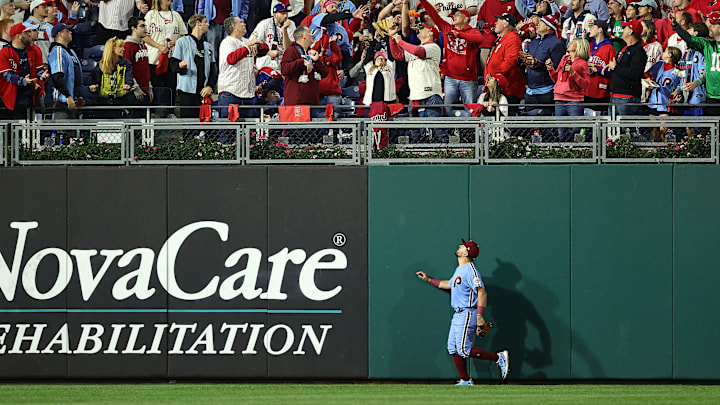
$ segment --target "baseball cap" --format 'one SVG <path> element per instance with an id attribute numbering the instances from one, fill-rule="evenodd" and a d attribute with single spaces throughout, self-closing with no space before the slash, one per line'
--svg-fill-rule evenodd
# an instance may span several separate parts
<path id="1" fill-rule="evenodd" d="M 607 33 L 609 30 L 609 26 L 607 22 L 603 20 L 597 19 L 592 23 L 596 26 L 600 28 L 605 32 Z"/>
<path id="2" fill-rule="evenodd" d="M 0 0 L 0 7 L 7 5 L 13 2 L 15 0 Z"/>
<path id="3" fill-rule="evenodd" d="M 553 15 L 546 15 L 541 18 L 541 21 L 551 28 L 555 31 L 557 31 L 559 27 L 559 22 L 557 18 Z"/>
<path id="4" fill-rule="evenodd" d="M 288 12 L 289 10 L 289 9 L 288 5 L 281 3 L 277 4 L 273 7 L 273 13 L 284 12 Z"/>
<path id="5" fill-rule="evenodd" d="M 34 9 L 35 8 L 41 5 L 48 5 L 54 3 L 50 0 L 33 0 L 30 5 L 30 11 L 32 12 Z"/>
<path id="6" fill-rule="evenodd" d="M 466 242 L 465 240 L 461 238 L 461 240 L 463 244 L 467 249 L 468 253 L 468 257 L 472 259 L 478 257 L 479 253 L 479 247 L 476 242 L 475 242 L 471 240 Z"/>
<path id="7" fill-rule="evenodd" d="M 455 13 L 459 12 L 463 14 L 469 19 L 471 18 L 471 17 L 470 13 L 466 10 L 465 9 L 461 9 L 453 8 L 450 15 L 453 16 L 454 16 Z"/>
<path id="8" fill-rule="evenodd" d="M 382 56 L 383 57 L 387 60 L 388 59 L 388 55 L 386 51 L 381 50 L 374 53 L 374 59 L 378 59 L 377 58 Z"/>
<path id="9" fill-rule="evenodd" d="M 30 21 L 30 20 L 26 20 L 28 21 L 23 22 L 23 26 L 24 24 L 28 29 L 29 30 L 38 30 L 40 26 L 39 24 L 36 24 Z"/>
<path id="10" fill-rule="evenodd" d="M 633 31 L 633 32 L 639 36 L 642 36 L 643 28 L 641 22 L 637 20 L 633 20 L 625 22 L 621 22 L 622 27 L 630 27 Z"/>
<path id="11" fill-rule="evenodd" d="M 13 25 L 10 31 L 10 37 L 14 37 L 22 33 L 30 30 L 28 27 L 21 23 L 20 23 Z"/>
<path id="12" fill-rule="evenodd" d="M 431 26 L 426 24 L 422 24 L 424 28 L 426 28 L 432 31 L 433 35 L 433 40 L 435 40 L 435 41 L 439 39 L 439 31 L 436 26 Z"/>
<path id="13" fill-rule="evenodd" d="M 706 21 L 710 22 L 711 24 L 716 25 L 720 24 L 720 12 L 716 11 L 712 11 L 714 12 L 709 13 L 706 19 Z"/>
<path id="14" fill-rule="evenodd" d="M 626 2 L 625 0 L 609 0 L 608 3 L 614 2 L 619 4 L 620 5 L 624 8 L 626 8 L 627 7 Z"/>
<path id="15" fill-rule="evenodd" d="M 336 4 L 337 6 L 337 3 L 333 0 L 328 0 L 323 3 L 323 7 L 326 8 L 330 5 L 332 4 Z"/>
<path id="16" fill-rule="evenodd" d="M 517 24 L 517 20 L 515 16 L 513 14 L 507 13 L 503 13 L 501 16 L 496 15 L 495 18 L 507 21 L 511 26 L 515 26 Z"/>
<path id="17" fill-rule="evenodd" d="M 75 27 L 71 26 L 61 23 L 57 23 L 52 29 L 51 34 L 52 38 L 58 35 L 61 31 L 66 29 L 72 31 Z"/>
<path id="18" fill-rule="evenodd" d="M 654 8 L 652 9 L 656 9 L 659 7 L 658 6 L 655 0 L 642 0 L 638 2 L 634 2 L 637 7 L 644 6 L 648 6 Z"/>

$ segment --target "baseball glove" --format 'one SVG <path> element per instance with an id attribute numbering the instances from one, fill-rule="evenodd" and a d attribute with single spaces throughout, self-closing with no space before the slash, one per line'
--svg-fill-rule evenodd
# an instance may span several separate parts
<path id="1" fill-rule="evenodd" d="M 492 322 L 486 321 L 482 326 L 478 326 L 477 329 L 477 335 L 483 338 L 487 336 L 490 330 L 493 326 Z"/>

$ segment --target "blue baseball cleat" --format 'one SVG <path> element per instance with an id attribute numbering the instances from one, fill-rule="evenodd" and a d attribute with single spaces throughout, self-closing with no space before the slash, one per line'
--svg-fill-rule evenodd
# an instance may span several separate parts
<path id="1" fill-rule="evenodd" d="M 474 385 L 474 383 L 472 379 L 466 380 L 461 379 L 454 385 L 459 386 L 463 386 Z"/>
<path id="2" fill-rule="evenodd" d="M 507 350 L 502 351 L 497 353 L 498 359 L 496 363 L 500 369 L 502 379 L 506 379 L 509 373 L 509 354 Z"/>

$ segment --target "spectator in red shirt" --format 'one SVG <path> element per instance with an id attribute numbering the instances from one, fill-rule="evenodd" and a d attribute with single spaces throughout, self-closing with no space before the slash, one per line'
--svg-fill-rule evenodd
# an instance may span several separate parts
<path id="1" fill-rule="evenodd" d="M 478 47 L 483 38 L 483 34 L 468 25 L 471 18 L 470 13 L 466 10 L 459 10 L 454 13 L 452 25 L 446 22 L 426 0 L 419 0 L 440 31 L 445 36 L 444 45 L 444 55 L 445 59 L 441 65 L 441 73 L 445 75 L 444 87 L 445 91 L 445 104 L 458 104 L 461 99 L 463 103 L 474 103 L 477 99 L 477 88 L 478 74 L 476 62 Z M 447 108 L 449 114 L 451 109 Z"/>
<path id="2" fill-rule="evenodd" d="M 517 20 L 520 16 L 516 9 L 515 0 L 485 0 L 477 13 L 478 21 L 478 27 L 484 35 L 483 40 L 480 45 L 480 59 L 481 69 L 485 71 L 485 62 L 493 45 L 497 39 L 496 33 L 492 32 L 490 28 L 495 26 L 496 20 L 496 16 L 508 13 L 514 15 Z M 484 24 L 480 22 L 482 20 Z"/>
<path id="3" fill-rule="evenodd" d="M 611 72 L 604 70 L 609 62 L 616 59 L 617 54 L 611 41 L 608 37 L 609 33 L 609 27 L 606 21 L 596 20 L 589 30 L 589 35 L 591 39 L 590 46 L 590 58 L 588 62 L 590 75 L 589 84 L 585 91 L 584 101 L 591 104 L 596 103 L 608 104 L 610 100 L 610 88 Z M 597 111 L 607 111 L 607 107 L 599 106 L 589 106 L 587 107 Z"/>
<path id="4" fill-rule="evenodd" d="M 321 78 L 328 75 L 328 67 L 322 63 L 317 63 L 320 59 L 320 54 L 310 49 L 313 42 L 313 36 L 308 27 L 300 25 L 293 34 L 294 42 L 284 53 L 281 63 L 281 72 L 284 77 L 284 91 L 285 105 L 319 105 L 319 90 Z M 324 116 L 324 112 L 316 112 L 312 115 Z"/>
<path id="5" fill-rule="evenodd" d="M 514 14 L 505 13 L 500 16 L 496 16 L 495 33 L 499 36 L 490 52 L 486 64 L 486 77 L 488 73 L 494 76 L 501 75 L 505 77 L 508 83 L 506 88 L 501 88 L 501 92 L 505 95 L 510 105 L 518 105 L 524 96 L 526 81 L 525 75 L 522 68 L 518 62 L 519 55 L 522 48 L 522 41 L 520 37 L 514 30 L 517 22 Z M 514 115 L 517 110 L 517 106 L 511 106 L 509 110 L 510 115 Z"/>
<path id="6" fill-rule="evenodd" d="M 143 41 L 147 34 L 147 27 L 144 18 L 134 16 L 129 19 L 128 25 L 131 31 L 131 35 L 126 38 L 123 53 L 123 57 L 131 62 L 132 66 L 132 72 L 135 82 L 132 89 L 139 105 L 148 105 L 152 103 L 154 99 L 154 95 L 150 81 L 150 68 L 147 48 Z M 142 111 L 137 111 L 137 116 L 143 116 Z"/>
<path id="7" fill-rule="evenodd" d="M 0 119 L 21 119 L 26 118 L 28 108 L 33 107 L 35 86 L 38 79 L 38 72 L 42 71 L 42 59 L 37 60 L 36 57 L 27 52 L 27 48 L 31 43 L 30 29 L 22 24 L 16 24 L 10 29 L 11 44 L 0 49 L 0 97 L 2 104 L 0 110 Z"/>

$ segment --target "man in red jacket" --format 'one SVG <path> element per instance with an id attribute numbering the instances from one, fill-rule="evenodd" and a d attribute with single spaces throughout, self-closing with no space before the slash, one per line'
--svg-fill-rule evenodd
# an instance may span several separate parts
<path id="1" fill-rule="evenodd" d="M 295 42 L 284 52 L 281 64 L 281 72 L 285 78 L 284 83 L 284 95 L 285 105 L 318 105 L 320 96 L 319 90 L 321 78 L 328 75 L 328 69 L 326 65 L 318 62 L 321 54 L 309 49 L 313 42 L 313 36 L 308 27 L 302 25 L 295 30 L 293 36 Z M 320 117 L 324 116 L 324 111 L 316 112 L 311 115 Z"/>
<path id="2" fill-rule="evenodd" d="M 496 16 L 495 32 L 498 37 L 490 53 L 486 62 L 486 70 L 485 75 L 501 75 L 507 78 L 508 84 L 506 88 L 501 88 L 502 95 L 505 95 L 508 101 L 510 115 L 514 115 L 517 110 L 517 106 L 524 96 L 525 91 L 526 79 L 522 68 L 518 62 L 519 54 L 522 48 L 522 40 L 519 35 L 515 32 L 515 26 L 517 22 L 514 14 L 504 13 L 500 16 Z"/>
<path id="3" fill-rule="evenodd" d="M 21 23 L 13 26 L 10 31 L 11 44 L 0 49 L 0 98 L 3 104 L 0 109 L 0 119 L 21 119 L 26 117 L 27 109 L 33 106 L 35 90 L 38 80 L 38 73 L 43 71 L 43 64 L 41 55 L 28 52 L 28 47 L 32 41 L 29 28 Z"/>
<path id="4" fill-rule="evenodd" d="M 470 12 L 463 10 L 457 10 L 453 16 L 453 25 L 444 20 L 427 0 L 420 0 L 420 2 L 445 38 L 444 43 L 444 60 L 441 65 L 441 72 L 445 77 L 444 85 L 445 95 L 445 104 L 459 104 L 461 99 L 463 103 L 475 103 L 477 99 L 478 74 L 476 61 L 478 49 L 478 45 L 482 40 L 484 34 L 468 25 L 471 18 Z M 452 108 L 447 108 L 449 114 Z"/>

